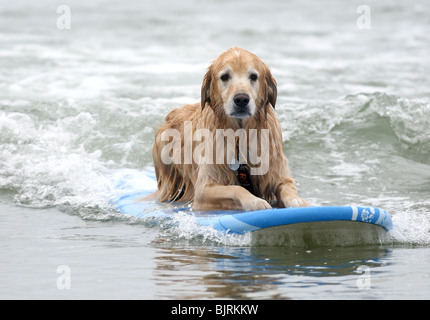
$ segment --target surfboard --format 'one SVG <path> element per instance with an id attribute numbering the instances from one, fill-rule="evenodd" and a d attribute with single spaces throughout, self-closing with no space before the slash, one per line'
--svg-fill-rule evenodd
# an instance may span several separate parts
<path id="1" fill-rule="evenodd" d="M 394 227 L 389 213 L 381 208 L 361 206 L 318 206 L 299 208 L 277 208 L 253 211 L 193 211 L 190 205 L 183 205 L 176 203 L 160 203 L 156 201 L 140 201 L 141 198 L 153 192 L 156 187 L 155 177 L 147 173 L 139 177 L 132 175 L 123 175 L 117 180 L 116 187 L 119 195 L 112 201 L 121 213 L 139 218 L 168 218 L 179 212 L 183 212 L 194 217 L 197 224 L 211 227 L 218 231 L 230 234 L 241 234 L 250 233 L 268 236 L 275 234 L 278 236 L 287 237 L 289 242 L 294 241 L 294 237 L 302 238 L 311 232 L 321 234 L 321 243 L 328 237 L 332 239 L 340 234 L 349 236 L 351 244 L 364 242 L 360 239 L 364 234 L 368 241 L 376 241 L 380 235 L 388 232 Z M 129 181 L 143 180 L 144 188 L 137 187 Z"/>
<path id="2" fill-rule="evenodd" d="M 177 212 L 187 212 L 196 217 L 198 223 L 204 226 L 211 226 L 215 229 L 224 232 L 242 234 L 248 232 L 253 232 L 258 230 L 286 225 L 305 223 L 339 221 L 370 224 L 388 231 L 393 228 L 391 216 L 384 210 L 376 207 L 346 206 L 323 206 L 296 208 L 276 208 L 253 211 L 192 211 L 189 206 L 180 204 L 158 203 L 155 201 L 140 201 L 140 199 L 149 194 L 145 192 L 132 194 L 119 197 L 115 203 L 120 212 L 140 218 L 147 217 L 166 217 Z"/>

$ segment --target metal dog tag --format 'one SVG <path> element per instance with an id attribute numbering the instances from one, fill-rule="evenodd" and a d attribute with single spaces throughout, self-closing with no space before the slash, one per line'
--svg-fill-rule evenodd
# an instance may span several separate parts
<path id="1" fill-rule="evenodd" d="M 229 168 L 233 171 L 235 171 L 239 169 L 240 164 L 239 161 L 235 158 L 237 157 L 233 157 L 229 163 L 228 164 Z"/>

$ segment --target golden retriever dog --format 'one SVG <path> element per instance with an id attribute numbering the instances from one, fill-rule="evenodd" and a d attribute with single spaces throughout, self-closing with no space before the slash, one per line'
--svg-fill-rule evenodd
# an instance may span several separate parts
<path id="1" fill-rule="evenodd" d="M 277 85 L 268 67 L 255 55 L 243 49 L 234 47 L 221 54 L 209 67 L 204 77 L 201 89 L 201 102 L 172 110 L 166 117 L 164 124 L 156 131 L 153 158 L 158 187 L 153 197 L 162 202 L 172 202 L 191 203 L 194 210 L 254 210 L 267 209 L 273 206 L 282 207 L 307 206 L 307 202 L 298 196 L 296 185 L 290 174 L 287 159 L 284 154 L 281 126 L 274 112 L 277 96 Z"/>

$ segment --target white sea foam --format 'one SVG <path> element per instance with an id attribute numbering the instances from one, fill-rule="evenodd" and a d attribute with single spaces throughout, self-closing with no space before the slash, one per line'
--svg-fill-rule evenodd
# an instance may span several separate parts
<path id="1" fill-rule="evenodd" d="M 136 165 L 139 157 L 143 149 L 135 149 L 140 135 L 115 121 L 113 116 L 119 109 L 116 101 L 110 101 L 106 114 L 95 113 L 99 108 L 81 106 L 74 100 L 62 104 L 52 113 L 40 110 L 43 119 L 32 113 L 1 111 L 0 116 L 1 150 L 0 189 L 15 190 L 14 199 L 21 204 L 33 207 L 59 206 L 80 214 L 85 219 L 111 219 L 112 197 L 118 194 L 117 182 L 120 178 L 115 174 L 128 172 L 128 187 L 122 190 L 122 195 L 156 188 L 152 170 L 147 171 L 139 168 L 122 168 L 123 163 Z M 425 218 L 429 211 L 429 204 L 418 200 L 420 193 L 403 198 L 396 184 L 381 186 L 378 176 L 379 167 L 390 172 L 390 167 L 384 168 L 386 164 L 383 158 L 374 158 L 361 147 L 357 147 L 361 140 L 346 148 L 339 140 L 340 134 L 349 134 L 338 127 L 348 122 L 359 126 L 363 123 L 370 124 L 370 133 L 377 128 L 372 127 L 375 115 L 385 118 L 390 122 L 402 121 L 408 125 L 392 127 L 392 133 L 384 133 L 399 138 L 404 133 L 408 135 L 410 129 L 422 133 L 422 142 L 426 139 L 425 117 L 418 111 L 420 127 L 411 126 L 414 114 L 408 102 L 397 103 L 397 98 L 388 97 L 389 103 L 382 107 L 387 100 L 376 95 L 368 99 L 362 96 L 356 98 L 368 107 L 357 106 L 353 111 L 339 111 L 337 121 L 327 118 L 312 128 L 306 127 L 306 122 L 319 117 L 313 115 L 303 119 L 291 133 L 295 139 L 302 136 L 304 130 L 314 138 L 323 142 L 331 153 L 327 156 L 314 150 L 316 159 L 322 168 L 316 173 L 321 185 L 317 190 L 306 188 L 304 194 L 316 205 L 321 204 L 332 205 L 324 189 L 325 184 L 334 185 L 337 190 L 337 200 L 342 196 L 346 204 L 362 204 L 378 206 L 387 210 L 392 214 L 395 227 L 391 234 L 393 242 L 428 245 L 428 222 Z M 253 245 L 250 236 L 225 235 L 209 228 L 202 228 L 186 213 L 174 214 L 171 220 L 160 220 L 162 236 L 169 234 L 171 239 L 228 245 Z M 128 121 L 145 117 L 146 113 L 139 112 L 136 102 L 127 101 L 131 108 L 119 117 Z M 140 126 L 143 137 L 149 153 L 154 131 L 151 127 Z M 417 172 L 405 167 L 404 173 L 418 175 L 429 166 L 425 163 L 415 165 Z M 122 151 L 123 156 L 114 162 L 107 145 Z M 31 110 L 31 103 L 17 102 L 18 110 Z M 315 180 L 315 176 L 304 174 L 300 185 L 306 185 L 306 179 Z M 428 105 L 419 101 L 418 110 L 425 112 Z M 399 168 L 407 161 L 398 156 Z M 118 127 L 116 134 L 106 129 Z M 143 104 L 154 103 L 147 99 L 142 99 Z M 329 165 L 328 170 L 323 170 L 326 160 Z M 369 149 L 379 150 L 378 143 Z M 349 147 L 356 148 L 351 157 Z M 376 191 L 377 197 L 368 197 Z M 425 179 L 427 175 L 423 172 L 420 177 Z M 425 145 L 420 149 L 426 152 Z M 98 210 L 91 213 L 88 209 Z M 415 147 L 415 140 L 410 145 Z M 369 176 L 373 171 L 375 176 Z M 350 96 L 347 101 L 353 100 Z"/>

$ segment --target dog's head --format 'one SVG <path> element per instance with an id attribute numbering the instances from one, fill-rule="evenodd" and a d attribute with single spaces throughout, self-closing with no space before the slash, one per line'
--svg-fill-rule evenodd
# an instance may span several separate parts
<path id="1" fill-rule="evenodd" d="M 277 87 L 276 82 L 267 66 L 255 55 L 243 49 L 235 47 L 221 54 L 210 66 L 204 78 L 201 91 L 201 105 L 204 109 L 207 103 L 217 113 L 222 113 L 230 117 L 241 119 L 253 116 L 271 106 L 275 107 L 277 96 Z"/>

